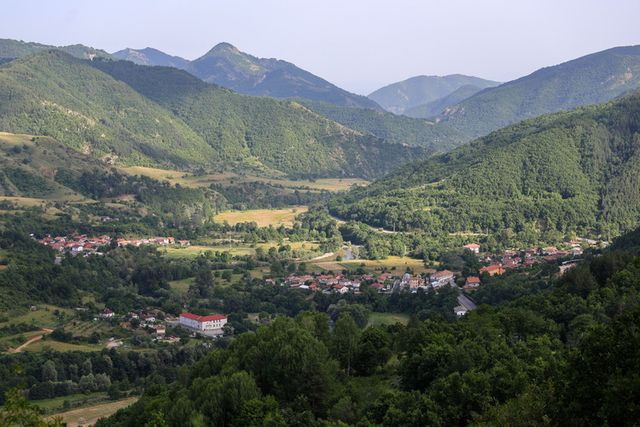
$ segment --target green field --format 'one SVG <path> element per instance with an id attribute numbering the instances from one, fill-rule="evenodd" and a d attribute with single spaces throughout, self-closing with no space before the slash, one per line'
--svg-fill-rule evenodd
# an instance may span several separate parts
<path id="1" fill-rule="evenodd" d="M 171 289 L 181 295 L 183 295 L 187 294 L 190 285 L 194 282 L 194 278 L 193 277 L 185 279 L 172 281 L 169 282 L 169 284 Z"/>
<path id="2" fill-rule="evenodd" d="M 55 309 L 64 314 L 66 318 L 69 318 L 75 314 L 74 310 L 65 308 L 58 307 L 51 305 L 42 304 L 37 306 L 35 311 L 25 311 L 2 313 L 4 318 L 5 316 L 10 319 L 4 322 L 0 322 L 0 327 L 12 324 L 25 323 L 30 324 L 42 328 L 54 328 L 59 325 L 59 321 L 54 313 Z"/>
<path id="3" fill-rule="evenodd" d="M 98 401 L 103 401 L 108 399 L 107 393 L 103 392 L 86 393 L 81 393 L 70 395 L 57 397 L 49 399 L 30 401 L 46 413 L 53 413 L 62 411 L 64 407 L 64 402 L 67 401 L 74 407 L 83 406 L 87 404 L 94 404 Z"/>
<path id="4" fill-rule="evenodd" d="M 402 313 L 380 313 L 374 312 L 370 314 L 368 322 L 368 326 L 377 326 L 392 325 L 398 323 L 405 325 L 408 323 L 410 315 Z"/>
<path id="5" fill-rule="evenodd" d="M 92 352 L 101 351 L 105 346 L 101 344 L 79 344 L 65 343 L 48 338 L 36 342 L 26 347 L 24 351 L 31 352 L 39 352 L 51 350 L 62 352 L 76 351 L 85 352 Z"/>

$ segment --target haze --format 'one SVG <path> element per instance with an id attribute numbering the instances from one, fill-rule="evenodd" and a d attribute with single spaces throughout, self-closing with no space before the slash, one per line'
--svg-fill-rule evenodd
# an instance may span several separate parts
<path id="1" fill-rule="evenodd" d="M 3 24 L 0 37 L 58 45 L 81 43 L 114 52 L 125 47 L 140 48 L 149 46 L 190 59 L 200 56 L 220 41 L 228 41 L 244 51 L 258 56 L 285 59 L 353 92 L 366 94 L 384 85 L 419 74 L 439 75 L 461 73 L 502 81 L 519 77 L 542 67 L 615 46 L 640 44 L 640 26 L 636 23 L 640 12 L 640 3 L 636 0 L 603 1 L 599 0 L 473 1 L 362 1 L 326 0 L 315 2 L 262 0 L 206 1 L 111 0 L 103 3 L 72 0 L 66 2 L 5 0 L 3 4 Z"/>

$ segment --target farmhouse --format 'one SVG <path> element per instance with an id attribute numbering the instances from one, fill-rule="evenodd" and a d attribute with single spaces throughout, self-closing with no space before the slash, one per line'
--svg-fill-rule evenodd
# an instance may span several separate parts
<path id="1" fill-rule="evenodd" d="M 203 332 L 215 333 L 216 332 L 221 333 L 224 326 L 227 322 L 227 317 L 220 314 L 213 314 L 205 316 L 201 316 L 186 312 L 180 313 L 179 324 L 185 327 Z"/>
<path id="2" fill-rule="evenodd" d="M 476 276 L 468 276 L 465 281 L 464 290 L 469 291 L 475 290 L 480 284 L 481 282 L 480 278 Z"/>
<path id="3" fill-rule="evenodd" d="M 504 270 L 502 266 L 498 264 L 493 264 L 486 267 L 482 267 L 480 270 L 480 274 L 486 273 L 490 276 L 500 275 L 504 274 Z"/>
<path id="4" fill-rule="evenodd" d="M 471 244 L 464 245 L 463 248 L 469 250 L 474 253 L 477 254 L 479 253 L 480 249 L 480 245 L 475 243 L 469 243 Z"/>

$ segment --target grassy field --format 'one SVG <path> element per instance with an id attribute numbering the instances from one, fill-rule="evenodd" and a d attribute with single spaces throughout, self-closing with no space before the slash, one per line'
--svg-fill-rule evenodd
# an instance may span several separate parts
<path id="1" fill-rule="evenodd" d="M 186 247 L 168 247 L 163 249 L 169 258 L 193 258 L 201 255 L 208 251 L 217 252 L 215 251 L 224 252 L 229 252 L 233 255 L 243 256 L 246 255 L 254 255 L 256 250 L 248 245 L 237 244 L 239 245 L 227 246 L 213 246 L 193 245 Z"/>
<path id="2" fill-rule="evenodd" d="M 96 392 L 87 394 L 81 393 L 48 399 L 30 401 L 40 408 L 46 413 L 53 413 L 62 411 L 64 408 L 64 402 L 68 401 L 73 407 L 84 406 L 88 403 L 96 403 L 96 401 L 103 401 L 108 399 L 107 393 L 103 392 Z"/>
<path id="3" fill-rule="evenodd" d="M 333 179 L 301 180 L 291 180 L 280 177 L 268 177 L 253 175 L 242 175 L 231 172 L 226 172 L 201 175 L 195 175 L 191 173 L 183 171 L 136 166 L 120 168 L 122 172 L 132 175 L 141 175 L 170 183 L 192 188 L 201 187 L 208 187 L 212 184 L 230 185 L 254 182 L 260 182 L 276 186 L 280 186 L 289 191 L 302 190 L 318 191 L 323 190 L 334 192 L 346 191 L 355 185 L 368 185 L 368 181 L 355 178 L 349 178 L 343 179 L 337 178 Z"/>
<path id="4" fill-rule="evenodd" d="M 171 289 L 181 295 L 185 295 L 188 291 L 190 285 L 194 282 L 194 277 L 180 280 L 170 281 L 169 284 Z"/>
<path id="5" fill-rule="evenodd" d="M 292 226 L 296 217 L 309 209 L 305 206 L 298 206 L 284 209 L 259 209 L 240 211 L 230 211 L 219 214 L 214 217 L 214 221 L 221 222 L 225 221 L 231 225 L 244 222 L 256 222 L 258 226 L 263 227 L 271 225 L 278 227 L 282 225 L 287 226 Z"/>
<path id="6" fill-rule="evenodd" d="M 425 267 L 422 260 L 406 257 L 391 256 L 382 260 L 365 260 L 335 261 L 335 257 L 329 260 L 322 260 L 310 263 L 323 270 L 332 270 L 355 269 L 362 266 L 367 270 L 372 271 L 391 270 L 402 274 L 408 267 L 416 273 L 430 272 L 431 270 Z"/>
<path id="7" fill-rule="evenodd" d="M 392 325 L 398 323 L 405 325 L 408 323 L 410 315 L 402 313 L 378 313 L 374 312 L 370 314 L 368 322 L 368 326 L 377 326 Z"/>
<path id="8" fill-rule="evenodd" d="M 2 313 L 2 314 L 10 319 L 5 322 L 0 322 L 0 327 L 20 323 L 27 323 L 42 328 L 42 327 L 55 328 L 59 322 L 54 313 L 57 309 L 59 313 L 64 313 L 67 318 L 74 315 L 74 310 L 63 308 L 51 305 L 37 305 L 35 311 L 21 311 Z"/>
<path id="9" fill-rule="evenodd" d="M 137 401 L 138 397 L 129 398 L 112 402 L 104 403 L 59 413 L 51 415 L 50 417 L 61 417 L 63 421 L 68 427 L 87 426 L 93 425 L 98 419 L 107 417 L 118 411 L 118 410 L 129 406 Z"/>
<path id="10" fill-rule="evenodd" d="M 101 344 L 77 344 L 65 343 L 48 338 L 36 342 L 26 347 L 24 351 L 29 352 L 40 352 L 48 350 L 52 350 L 62 352 L 78 351 L 83 352 L 92 352 L 101 351 L 105 346 Z"/>

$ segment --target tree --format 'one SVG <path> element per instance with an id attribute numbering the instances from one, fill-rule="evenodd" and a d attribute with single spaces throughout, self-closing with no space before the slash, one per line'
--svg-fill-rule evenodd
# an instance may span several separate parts
<path id="1" fill-rule="evenodd" d="M 28 402 L 21 390 L 15 388 L 8 391 L 5 396 L 5 403 L 0 409 L 0 425 L 5 426 L 28 427 L 61 427 L 64 425 L 59 418 L 49 421 L 45 421 L 40 417 L 38 407 Z"/>
<path id="2" fill-rule="evenodd" d="M 391 356 L 390 341 L 389 335 L 386 331 L 379 327 L 368 327 L 362 334 L 358 343 L 356 355 L 354 359 L 354 366 L 357 372 L 363 375 L 369 375 L 373 373 L 377 367 L 384 366 Z"/>
<path id="3" fill-rule="evenodd" d="M 42 366 L 42 371 L 41 373 L 42 381 L 57 381 L 58 377 L 57 370 L 54 362 L 48 359 Z"/>
<path id="4" fill-rule="evenodd" d="M 353 361 L 356 353 L 360 334 L 360 330 L 352 317 L 348 314 L 344 314 L 339 317 L 336 323 L 332 339 L 332 347 L 333 353 L 338 360 L 348 376 L 350 375 Z"/>

